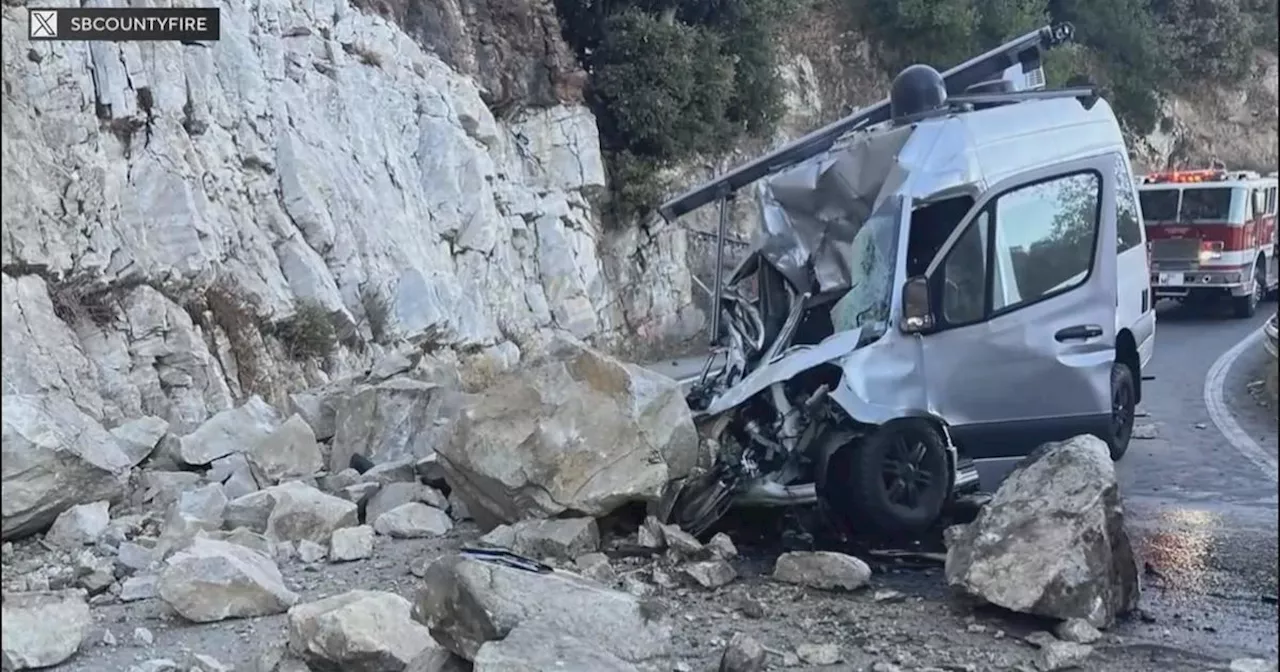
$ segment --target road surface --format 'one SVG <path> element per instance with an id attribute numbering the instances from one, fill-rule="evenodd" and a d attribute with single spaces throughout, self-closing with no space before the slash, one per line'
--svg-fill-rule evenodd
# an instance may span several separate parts
<path id="1" fill-rule="evenodd" d="M 1232 353 L 1232 348 L 1258 330 L 1275 309 L 1275 303 L 1264 303 L 1254 319 L 1240 320 L 1221 315 L 1195 315 L 1175 305 L 1160 306 L 1155 354 L 1145 374 L 1156 377 L 1146 382 L 1138 423 L 1155 438 L 1136 439 L 1117 469 L 1126 503 L 1128 523 L 1146 564 L 1142 616 L 1121 628 L 1124 635 L 1216 657 L 1253 655 L 1274 659 L 1277 655 L 1277 425 L 1275 409 L 1257 407 L 1247 388 L 1268 362 L 1257 339 Z M 649 367 L 679 380 L 697 375 L 704 358 L 698 356 L 653 363 Z"/>

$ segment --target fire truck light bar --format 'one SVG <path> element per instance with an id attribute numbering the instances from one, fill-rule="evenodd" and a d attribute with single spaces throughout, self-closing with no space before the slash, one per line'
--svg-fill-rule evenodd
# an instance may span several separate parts
<path id="1" fill-rule="evenodd" d="M 1142 181 L 1146 184 L 1169 183 L 1193 183 L 1221 181 L 1227 178 L 1226 171 L 1210 169 L 1202 170 L 1180 171 L 1148 174 Z"/>

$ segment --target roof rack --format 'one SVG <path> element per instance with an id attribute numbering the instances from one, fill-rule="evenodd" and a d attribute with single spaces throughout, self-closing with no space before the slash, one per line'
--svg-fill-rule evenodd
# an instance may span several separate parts
<path id="1" fill-rule="evenodd" d="M 669 222 L 686 213 L 718 200 L 725 199 L 738 190 L 764 177 L 826 151 L 841 137 L 853 130 L 888 120 L 890 113 L 889 100 L 885 99 L 854 114 L 829 124 L 770 153 L 740 166 L 712 180 L 671 199 L 659 207 L 659 214 Z M 1060 91 L 1043 91 L 964 94 L 970 86 L 988 81 L 1020 63 L 1025 73 L 1039 68 L 1042 52 L 1070 40 L 1074 33 L 1073 25 L 1064 22 L 1043 27 L 1015 39 L 942 73 L 949 93 L 956 93 L 949 99 L 959 103 L 1001 103 L 1070 95 L 1080 97 L 1093 96 L 1092 89 L 1070 89 L 1071 93 Z"/>

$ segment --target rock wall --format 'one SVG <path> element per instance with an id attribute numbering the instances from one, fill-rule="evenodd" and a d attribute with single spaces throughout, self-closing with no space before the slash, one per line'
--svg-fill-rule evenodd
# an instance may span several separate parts
<path id="1" fill-rule="evenodd" d="M 1277 114 L 1280 110 L 1280 96 L 1277 91 L 1280 72 L 1276 53 L 1260 49 L 1255 52 L 1253 70 L 1243 83 L 1229 87 L 1204 87 L 1193 96 L 1173 96 L 1164 102 L 1165 120 L 1159 129 L 1144 138 L 1135 138 L 1132 147 L 1137 169 L 1154 170 L 1180 166 L 1207 167 L 1212 159 L 1222 160 L 1230 168 L 1252 169 L 1267 173 L 1280 169 L 1280 136 L 1278 132 Z"/>
<path id="2" fill-rule="evenodd" d="M 454 23 L 460 35 L 445 55 L 484 75 L 478 80 L 447 65 L 394 23 L 339 0 L 232 0 L 222 4 L 222 40 L 216 44 L 136 43 L 29 43 L 25 7 L 3 7 L 3 393 L 63 394 L 108 427 L 144 414 L 160 416 L 180 435 L 253 392 L 282 405 L 285 392 L 363 370 L 393 342 L 428 341 L 440 355 L 502 368 L 537 350 L 549 334 L 562 330 L 602 345 L 660 342 L 700 328 L 701 317 L 692 307 L 683 235 L 604 234 L 595 208 L 606 182 L 594 118 L 574 100 L 572 82 L 553 68 L 496 76 L 488 66 L 546 60 L 545 53 L 518 55 L 519 46 L 544 49 L 552 35 L 494 46 L 495 23 L 468 31 L 465 14 Z M 337 334 L 337 347 L 302 353 L 281 334 L 317 325 L 300 320 L 319 312 Z M 505 107 L 500 121 L 485 102 L 522 96 L 542 106 Z M 476 42 L 491 50 L 477 57 Z"/>

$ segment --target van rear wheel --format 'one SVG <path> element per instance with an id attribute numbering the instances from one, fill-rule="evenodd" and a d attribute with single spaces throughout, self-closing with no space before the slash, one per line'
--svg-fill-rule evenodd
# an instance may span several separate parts
<path id="1" fill-rule="evenodd" d="M 854 532 L 867 530 L 895 536 L 919 535 L 937 523 L 950 493 L 951 467 L 944 440 L 938 431 L 927 422 L 918 420 L 903 420 L 883 425 L 863 442 L 844 447 L 832 456 L 821 493 L 825 506 L 845 526 Z"/>
<path id="2" fill-rule="evenodd" d="M 1112 367 L 1111 376 L 1111 401 L 1112 405 L 1110 429 L 1107 441 L 1112 459 L 1117 462 L 1124 456 L 1130 444 L 1136 416 L 1136 390 L 1133 371 L 1122 362 L 1115 362 Z"/>

